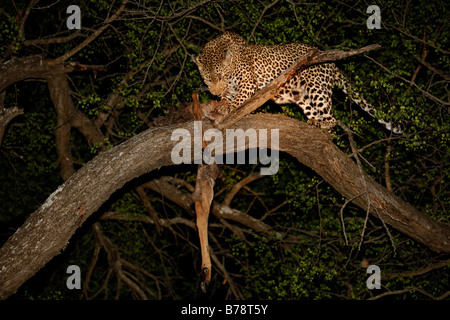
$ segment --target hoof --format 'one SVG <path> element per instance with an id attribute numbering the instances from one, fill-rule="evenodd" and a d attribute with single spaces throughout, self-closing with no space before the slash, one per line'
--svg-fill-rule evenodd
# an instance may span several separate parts
<path id="1" fill-rule="evenodd" d="M 209 286 L 209 281 L 207 280 L 206 279 L 209 274 L 209 269 L 205 267 L 205 268 L 202 269 L 201 282 L 201 284 L 200 285 L 203 292 L 206 293 Z"/>
<path id="2" fill-rule="evenodd" d="M 204 293 L 206 293 L 208 289 L 209 285 L 209 282 L 207 281 L 202 281 L 200 285 L 203 292 Z"/>

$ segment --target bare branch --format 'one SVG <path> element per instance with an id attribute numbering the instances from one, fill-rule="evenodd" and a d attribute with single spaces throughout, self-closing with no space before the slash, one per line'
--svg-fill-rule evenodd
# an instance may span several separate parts
<path id="1" fill-rule="evenodd" d="M 250 175 L 235 184 L 228 194 L 226 196 L 223 202 L 224 205 L 230 206 L 230 204 L 235 195 L 245 186 L 250 183 L 262 177 L 264 177 L 258 172 Z"/>
<path id="2" fill-rule="evenodd" d="M 387 71 L 396 77 L 418 89 L 419 91 L 427 97 L 436 102 L 444 106 L 450 106 L 450 102 L 446 102 L 438 98 L 426 91 L 421 88 L 416 84 L 393 72 L 386 67 L 381 64 L 374 59 L 370 57 L 365 55 L 368 59 L 372 61 L 383 69 Z"/>
<path id="3" fill-rule="evenodd" d="M 25 40 L 23 43 L 24 46 L 37 46 L 41 45 L 58 44 L 66 43 L 78 37 L 83 36 L 80 30 L 78 30 L 65 37 L 51 38 L 43 39 L 41 38 L 29 40 Z"/>
<path id="4" fill-rule="evenodd" d="M 160 225 L 157 212 L 154 210 L 143 187 L 141 186 L 140 186 L 136 188 L 136 192 L 137 192 L 145 208 L 154 222 L 158 233 L 161 234 L 161 225 Z"/>
<path id="5" fill-rule="evenodd" d="M 80 64 L 75 62 L 55 65 L 51 65 L 49 60 L 44 59 L 41 55 L 34 55 L 23 58 L 14 58 L 1 64 L 0 67 L 0 93 L 4 91 L 9 86 L 17 82 L 27 79 L 44 79 L 59 74 L 66 74 L 75 71 L 83 71 L 87 70 L 102 71 L 106 70 L 104 66 Z"/>
<path id="6" fill-rule="evenodd" d="M 436 297 L 431 294 L 420 288 L 414 287 L 410 287 L 412 288 L 407 288 L 398 290 L 390 291 L 377 295 L 368 299 L 369 300 L 375 300 L 388 296 L 393 295 L 397 295 L 401 294 L 408 293 L 415 291 L 419 292 L 424 295 L 432 299 L 433 300 L 442 300 L 450 296 L 450 291 L 445 292 L 444 294 L 438 297 Z"/>
<path id="7" fill-rule="evenodd" d="M 422 58 L 415 54 L 413 54 L 414 58 L 419 61 L 419 62 L 430 70 L 443 78 L 444 80 L 449 81 L 450 81 L 450 75 L 449 75 L 442 71 L 436 68 L 429 63 L 426 62 L 424 58 Z"/>
<path id="8" fill-rule="evenodd" d="M 49 61 L 49 65 L 57 65 L 65 61 L 81 50 L 85 47 L 101 34 L 114 20 L 116 20 L 123 11 L 128 0 L 123 0 L 121 5 L 115 14 L 114 14 L 105 21 L 105 24 L 94 32 L 86 39 L 80 44 L 63 55 L 51 61 Z"/>
<path id="9" fill-rule="evenodd" d="M 423 267 L 417 270 L 413 270 L 409 271 L 395 273 L 389 274 L 383 274 L 382 277 L 383 280 L 387 280 L 394 279 L 398 277 L 412 277 L 422 275 L 431 271 L 445 267 L 449 265 L 450 265 L 450 259 L 446 259 L 448 260 L 443 260 L 436 263 L 431 264 L 425 267 Z"/>

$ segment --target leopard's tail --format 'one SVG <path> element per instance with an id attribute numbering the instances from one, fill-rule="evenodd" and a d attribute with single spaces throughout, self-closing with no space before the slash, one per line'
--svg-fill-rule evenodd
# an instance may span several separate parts
<path id="1" fill-rule="evenodd" d="M 349 97 L 371 116 L 375 118 L 380 123 L 388 130 L 396 134 L 402 134 L 403 130 L 401 126 L 394 124 L 390 121 L 382 119 L 376 118 L 375 113 L 376 109 L 359 94 L 339 70 L 337 70 L 336 74 L 335 85 L 340 87 Z"/>

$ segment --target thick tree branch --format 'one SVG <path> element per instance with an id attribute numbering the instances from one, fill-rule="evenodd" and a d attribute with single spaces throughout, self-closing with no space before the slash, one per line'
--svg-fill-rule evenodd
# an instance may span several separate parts
<path id="1" fill-rule="evenodd" d="M 49 92 L 57 114 L 56 144 L 58 155 L 58 160 L 62 168 L 61 173 L 63 178 L 66 179 L 74 172 L 73 165 L 73 161 L 70 149 L 70 130 L 73 127 L 79 130 L 87 140 L 89 146 L 98 143 L 104 142 L 104 136 L 101 132 L 88 117 L 76 108 L 70 95 L 70 88 L 67 80 L 66 73 L 75 71 L 94 70 L 105 70 L 104 66 L 86 65 L 75 63 L 62 64 L 51 66 L 48 61 L 37 55 L 24 58 L 13 59 L 5 63 L 0 66 L 0 92 L 4 91 L 7 87 L 14 83 L 27 79 L 44 79 L 48 82 Z M 21 109 L 19 114 L 24 112 Z"/>
<path id="2" fill-rule="evenodd" d="M 70 130 L 71 130 L 70 119 L 72 115 L 70 111 L 75 109 L 73 102 L 69 94 L 69 87 L 65 74 L 57 74 L 47 79 L 51 99 L 56 110 L 57 116 L 57 126 L 55 135 L 56 137 L 56 148 L 58 156 L 58 161 L 61 166 L 61 175 L 64 180 L 66 180 L 72 175 L 75 170 L 73 166 L 73 157 L 71 151 L 71 144 L 70 139 L 71 135 Z"/>
<path id="3" fill-rule="evenodd" d="M 102 71 L 106 70 L 104 66 L 79 64 L 75 62 L 67 63 L 63 63 L 55 65 L 51 65 L 49 60 L 45 59 L 39 55 L 34 55 L 23 58 L 14 58 L 5 62 L 0 65 L 0 93 L 4 91 L 9 86 L 17 82 L 27 79 L 46 79 L 57 74 L 64 74 L 76 71 L 92 70 L 97 71 Z"/>
<path id="4" fill-rule="evenodd" d="M 21 114 L 23 114 L 23 109 L 21 109 L 17 107 L 12 107 L 10 108 L 6 108 L 0 109 L 0 145 L 1 145 L 6 127 L 11 120 L 15 117 Z"/>
<path id="5" fill-rule="evenodd" d="M 187 129 L 193 137 L 194 130 L 193 121 L 179 124 L 150 129 L 109 150 L 101 153 L 74 174 L 43 203 L 8 240 L 0 250 L 0 298 L 5 298 L 12 294 L 28 279 L 67 246 L 69 240 L 82 223 L 106 201 L 112 193 L 134 178 L 164 166 L 172 166 L 171 151 L 178 142 L 171 140 L 172 132 L 177 129 Z M 372 215 L 378 216 L 386 223 L 437 252 L 450 252 L 450 226 L 436 221 L 420 212 L 371 179 L 367 174 L 360 172 L 357 165 L 344 153 L 335 146 L 327 134 L 316 128 L 305 123 L 280 115 L 259 114 L 248 116 L 236 123 L 232 128 L 246 130 L 250 128 L 267 129 L 279 129 L 279 149 L 290 154 L 315 171 L 336 190 L 362 208 L 367 211 L 367 197 L 354 197 L 367 190 L 371 205 L 369 210 Z M 224 138 L 224 153 L 242 151 L 237 149 L 227 150 Z M 210 123 L 204 122 L 205 131 L 213 127 Z"/>

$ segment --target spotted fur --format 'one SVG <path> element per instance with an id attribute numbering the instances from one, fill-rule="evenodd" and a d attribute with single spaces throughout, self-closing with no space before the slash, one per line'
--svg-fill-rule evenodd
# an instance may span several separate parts
<path id="1" fill-rule="evenodd" d="M 250 45 L 240 36 L 231 32 L 226 32 L 206 44 L 201 54 L 194 59 L 199 68 L 201 74 L 211 93 L 229 101 L 228 105 L 218 111 L 223 114 L 227 114 L 238 108 L 257 91 L 264 87 L 279 75 L 313 47 L 305 44 L 294 43 L 283 45 Z M 272 99 L 277 103 L 282 104 L 295 103 L 302 109 L 308 119 L 308 123 L 330 130 L 335 126 L 336 122 L 332 112 L 332 88 L 339 85 L 358 105 L 375 118 L 375 109 L 356 92 L 351 87 L 334 63 L 322 63 L 324 64 L 313 65 L 300 72 L 282 87 L 279 94 Z M 378 119 L 387 129 L 397 133 L 401 133 L 401 129 L 382 119 Z"/>

